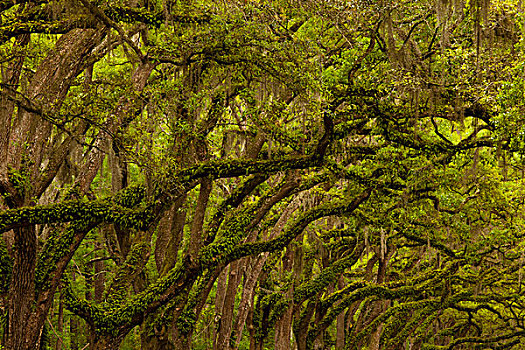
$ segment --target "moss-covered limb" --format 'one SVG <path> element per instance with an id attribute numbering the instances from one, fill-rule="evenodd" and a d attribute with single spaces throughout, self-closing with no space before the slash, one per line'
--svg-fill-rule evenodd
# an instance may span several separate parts
<path id="1" fill-rule="evenodd" d="M 99 6 L 95 5 L 88 0 L 79 0 L 85 8 L 89 10 L 90 13 L 108 28 L 112 28 L 118 33 L 120 37 L 135 53 L 142 63 L 146 63 L 146 58 L 144 54 L 140 48 L 135 44 L 120 25 L 116 22 L 107 16 L 104 11 Z"/>
<path id="2" fill-rule="evenodd" d="M 400 234 L 408 240 L 416 242 L 422 245 L 429 245 L 434 248 L 442 252 L 448 256 L 455 259 L 459 259 L 461 257 L 457 253 L 438 240 L 433 238 L 421 237 L 405 229 L 400 229 Z"/>
<path id="3" fill-rule="evenodd" d="M 206 270 L 201 276 L 190 292 L 187 301 L 184 305 L 184 307 L 176 322 L 177 327 L 182 334 L 187 335 L 191 334 L 195 328 L 196 322 L 199 318 L 211 290 L 223 267 Z"/>
<path id="4" fill-rule="evenodd" d="M 318 157 L 308 156 L 291 156 L 286 158 L 278 160 L 261 160 L 241 159 L 219 160 L 210 161 L 175 173 L 173 178 L 182 182 L 186 182 L 208 176 L 215 178 L 222 178 L 235 177 L 253 174 L 272 174 L 281 171 L 297 169 L 304 169 L 320 165 L 320 161 Z"/>
<path id="5" fill-rule="evenodd" d="M 62 287 L 61 289 L 62 299 L 66 308 L 73 313 L 78 316 L 82 318 L 89 324 L 94 328 L 95 322 L 100 319 L 104 318 L 104 310 L 92 302 L 79 298 L 74 294 L 73 289 L 71 283 L 65 276 L 62 280 Z"/>
<path id="6" fill-rule="evenodd" d="M 254 211 L 254 204 L 242 210 L 238 211 L 232 211 L 225 219 L 220 228 L 218 236 L 213 243 L 201 249 L 199 253 L 198 260 L 200 265 L 211 267 L 218 264 L 226 262 L 223 255 L 231 252 L 244 236 L 245 231 L 251 223 L 255 214 Z"/>
<path id="7" fill-rule="evenodd" d="M 468 294 L 461 292 L 444 299 L 441 298 L 427 299 L 404 303 L 398 306 L 391 307 L 384 313 L 375 319 L 364 329 L 356 335 L 353 341 L 358 342 L 375 331 L 380 324 L 384 324 L 382 339 L 382 344 L 387 348 L 397 348 L 406 340 L 408 336 L 418 336 L 413 332 L 419 325 L 423 323 L 428 319 L 433 319 L 432 316 L 437 314 L 441 310 L 446 309 Z M 388 317 L 393 316 L 389 311 L 398 308 L 407 308 L 413 311 L 409 321 L 405 318 L 392 317 L 390 321 L 385 323 L 382 316 L 388 313 Z M 392 339 L 385 335 L 392 332 L 392 328 L 397 330 L 396 336 Z"/>
<path id="8" fill-rule="evenodd" d="M 49 22 L 35 21 L 27 21 L 0 27 L 0 43 L 5 43 L 10 39 L 23 34 L 43 33 L 50 34 L 64 34 L 76 28 L 96 28 L 87 18 L 80 17 L 75 19 L 68 19 Z"/>
<path id="9" fill-rule="evenodd" d="M 435 335 L 434 331 L 432 328 L 433 324 L 441 315 L 443 311 L 441 308 L 435 312 L 434 312 L 427 317 L 421 322 L 417 326 L 412 334 L 415 339 L 421 344 L 425 342 L 429 339 Z M 405 339 L 406 341 L 406 336 Z"/>
<path id="10" fill-rule="evenodd" d="M 246 230 L 246 232 L 250 232 L 257 226 L 259 226 L 265 217 L 276 204 L 290 197 L 298 192 L 299 184 L 293 175 L 288 175 L 277 186 L 273 186 L 269 192 L 268 190 L 263 197 L 262 195 L 259 201 L 261 202 L 257 204 L 257 210 L 252 220 Z M 269 217 L 267 221 L 273 222 L 273 218 Z"/>
<path id="11" fill-rule="evenodd" d="M 145 8 L 138 7 L 118 6 L 111 6 L 112 4 L 108 2 L 108 6 L 103 8 L 104 12 L 108 18 L 116 22 L 132 23 L 135 24 L 139 22 L 158 28 L 165 20 L 164 16 L 162 12 L 152 12 Z"/>
<path id="12" fill-rule="evenodd" d="M 175 312 L 178 308 L 181 311 L 187 300 L 189 294 L 186 290 L 182 290 L 180 294 L 175 297 L 167 303 L 157 309 L 157 312 L 148 315 L 144 317 L 144 320 L 142 333 L 147 337 L 155 336 L 158 334 L 158 330 L 164 331 L 168 326 L 173 324 L 174 319 L 178 316 Z M 178 312 L 180 315 L 180 311 Z"/>
<path id="13" fill-rule="evenodd" d="M 416 140 L 413 136 L 413 131 L 408 129 L 401 130 L 400 128 L 396 128 L 394 120 L 395 118 L 377 109 L 378 123 L 379 129 L 381 133 L 387 141 L 392 142 L 419 151 L 432 154 L 447 154 L 450 156 L 469 149 L 473 149 L 483 147 L 494 147 L 497 142 L 489 137 L 476 137 L 481 129 L 491 129 L 485 125 L 481 125 L 477 128 L 461 142 L 455 145 L 444 141 L 440 138 L 439 140 Z M 395 107 L 396 115 L 402 115 L 403 111 Z"/>
<path id="14" fill-rule="evenodd" d="M 427 286 L 432 285 L 451 275 L 457 271 L 459 266 L 458 262 L 450 262 L 439 270 L 432 270 L 425 273 L 421 273 L 410 279 L 396 280 L 386 283 L 383 286 L 390 289 L 394 289 L 409 286 L 418 286 L 419 289 L 423 289 Z M 321 301 L 323 308 L 329 308 L 336 304 L 340 300 L 344 299 L 348 295 L 361 288 L 369 287 L 374 285 L 373 283 L 366 281 L 356 281 L 339 290 L 337 290 Z"/>
<path id="15" fill-rule="evenodd" d="M 412 335 L 412 336 L 416 338 L 420 335 L 415 332 L 418 327 L 423 324 L 427 325 L 431 324 L 429 323 L 436 318 L 438 314 L 440 309 L 447 308 L 447 304 L 445 300 L 445 302 L 433 300 L 434 302 L 428 305 L 422 309 L 416 311 L 414 315 L 411 318 L 409 322 L 401 320 L 402 324 L 401 329 L 397 331 L 395 337 L 385 337 L 388 347 L 397 347 L 404 343 L 408 337 Z M 383 333 L 387 330 L 384 328 Z"/>
<path id="16" fill-rule="evenodd" d="M 97 334 L 114 337 L 120 337 L 126 334 L 135 326 L 142 323 L 145 318 L 149 316 L 159 308 L 169 303 L 181 305 L 186 304 L 188 293 L 188 289 L 196 278 L 197 274 L 195 268 L 187 268 L 187 266 L 180 265 L 178 268 L 173 269 L 170 273 L 149 286 L 142 292 L 130 298 L 121 306 L 112 305 L 98 306 L 90 302 L 75 297 L 70 287 L 64 295 L 65 304 L 68 309 L 77 315 L 85 319 L 94 329 Z"/>
<path id="17" fill-rule="evenodd" d="M 39 0 L 35 1 L 25 0 L 19 0 L 15 1 L 11 0 L 0 0 L 0 12 L 3 12 L 7 10 L 16 5 L 21 5 L 30 2 L 34 3 L 36 5 L 44 4 L 49 2 L 49 0 Z"/>
<path id="18" fill-rule="evenodd" d="M 434 272 L 426 276 L 426 279 L 420 281 L 417 277 L 412 281 L 405 281 L 400 287 L 398 281 L 390 285 L 376 285 L 369 282 L 356 282 L 334 293 L 322 301 L 323 307 L 330 309 L 318 326 L 320 328 L 329 326 L 337 316 L 353 303 L 353 302 L 374 296 L 383 299 L 410 298 L 416 298 L 424 296 L 433 291 L 440 288 L 444 279 L 452 273 L 457 270 L 457 264 L 450 264 L 438 273 Z M 468 296 L 463 293 L 462 297 Z M 339 300 L 342 300 L 337 304 L 335 303 Z"/>
<path id="19" fill-rule="evenodd" d="M 340 140 L 345 138 L 351 134 L 358 132 L 362 135 L 362 130 L 371 119 L 364 117 L 366 118 L 357 119 L 341 123 L 336 124 L 334 127 L 334 136 L 333 136 L 335 140 Z M 366 147 L 371 149 L 374 147 Z"/>
<path id="20" fill-rule="evenodd" d="M 303 191 L 311 189 L 316 186 L 322 183 L 327 182 L 332 180 L 333 182 L 334 177 L 333 173 L 330 169 L 328 170 L 324 170 L 317 174 L 311 177 L 304 179 L 301 180 L 299 185 L 295 191 L 294 194 L 296 194 Z"/>
<path id="21" fill-rule="evenodd" d="M 435 339 L 439 337 L 444 337 L 455 336 L 455 335 L 460 333 L 462 329 L 469 327 L 469 323 L 468 320 L 463 319 L 459 319 L 454 323 L 450 326 L 446 327 L 446 326 L 437 331 L 434 336 L 433 339 Z"/>
<path id="22" fill-rule="evenodd" d="M 247 205 L 241 210 L 231 211 L 220 227 L 218 238 L 212 243 L 202 249 L 199 254 L 200 263 L 204 266 L 210 263 L 215 264 L 221 261 L 221 255 L 227 255 L 242 239 L 246 238 L 246 234 L 252 231 L 258 225 L 260 225 L 264 217 L 275 204 L 292 194 L 294 190 L 298 187 L 298 183 L 287 175 L 278 185 L 271 187 L 267 190 L 254 202 Z M 271 217 L 269 220 L 273 222 Z"/>
<path id="23" fill-rule="evenodd" d="M 364 176 L 353 170 L 345 168 L 342 164 L 327 159 L 326 163 L 328 168 L 334 173 L 338 174 L 342 178 L 349 180 L 364 187 L 371 188 L 378 190 L 388 191 L 391 190 L 397 191 L 402 190 L 406 187 L 403 180 L 399 178 L 394 179 L 387 182 L 379 178 L 384 174 L 385 170 L 386 169 L 380 168 L 375 169 L 369 176 Z"/>
<path id="24" fill-rule="evenodd" d="M 77 223 L 72 224 L 60 235 L 53 237 L 58 239 L 58 243 L 50 245 L 52 249 L 46 251 L 39 255 L 35 275 L 35 284 L 37 295 L 35 305 L 38 305 L 41 311 L 41 317 L 45 317 L 53 305 L 54 296 L 69 263 L 88 232 L 95 227 L 97 223 Z"/>
<path id="25" fill-rule="evenodd" d="M 317 329 L 326 329 L 336 318 L 336 317 L 352 304 L 357 301 L 372 297 L 382 300 L 404 298 L 418 298 L 425 294 L 426 291 L 422 291 L 417 288 L 412 286 L 408 286 L 395 289 L 390 289 L 383 286 L 375 285 L 369 285 L 365 287 L 360 288 L 349 294 L 344 298 L 343 297 L 340 303 L 330 308 L 323 319 L 316 325 Z"/>
<path id="26" fill-rule="evenodd" d="M 294 303 L 298 304 L 316 295 L 331 283 L 336 282 L 339 277 L 348 267 L 352 266 L 356 263 L 364 249 L 364 243 L 356 245 L 352 253 L 348 256 L 333 263 L 327 268 L 322 271 L 317 277 L 312 280 L 309 280 L 295 289 L 293 297 Z"/>
<path id="27" fill-rule="evenodd" d="M 463 344 L 476 344 L 480 345 L 489 346 L 493 349 L 503 349 L 507 347 L 516 344 L 516 340 L 524 339 L 523 338 L 525 335 L 525 330 L 520 330 L 497 336 L 491 337 L 484 336 L 476 337 L 463 337 L 457 338 L 451 341 L 448 345 L 442 346 L 435 345 L 431 344 L 423 344 L 422 349 L 427 350 L 452 350 L 457 346 Z M 513 338 L 517 338 L 516 339 L 508 343 L 501 344 L 502 341 L 508 340 Z"/>
<path id="28" fill-rule="evenodd" d="M 393 121 L 396 117 L 392 117 L 377 109 L 378 117 L 378 130 L 386 140 L 415 150 L 431 153 L 447 153 L 451 146 L 441 141 L 433 142 L 430 141 L 426 142 L 419 139 L 416 140 L 413 136 L 413 133 L 409 130 L 400 130 L 395 128 L 395 124 Z"/>
<path id="29" fill-rule="evenodd" d="M 284 296 L 280 293 L 272 293 L 262 297 L 258 298 L 256 306 L 254 312 L 253 320 L 252 322 L 256 329 L 256 333 L 255 337 L 261 342 L 268 334 L 270 327 L 269 328 L 268 318 L 271 310 L 274 304 Z"/>
<path id="30" fill-rule="evenodd" d="M 268 324 L 272 325 L 285 313 L 287 309 L 293 305 L 298 305 L 318 295 L 331 283 L 335 283 L 343 271 L 356 263 L 364 249 L 364 244 L 359 244 L 350 255 L 333 263 L 312 280 L 308 280 L 296 288 L 291 299 L 289 298 L 281 298 L 275 302 L 268 320 Z"/>
<path id="31" fill-rule="evenodd" d="M 127 227 L 135 227 L 143 225 L 140 221 L 145 219 L 150 214 L 148 208 L 144 209 L 133 210 L 128 208 L 133 207 L 140 203 L 144 198 L 144 189 L 138 186 L 134 186 L 113 197 L 97 200 L 88 201 L 83 199 L 81 200 L 70 200 L 55 204 L 37 206 L 33 207 L 25 207 L 7 210 L 0 212 L 0 232 L 4 232 L 11 229 L 29 226 L 37 224 L 43 224 L 60 223 L 76 221 L 95 221 L 114 222 Z"/>
<path id="32" fill-rule="evenodd" d="M 346 214 L 350 214 L 360 205 L 368 199 L 371 193 L 370 188 L 351 201 L 347 202 L 343 201 L 332 205 L 332 203 L 321 205 L 301 215 L 279 236 L 266 242 L 248 243 L 238 246 L 234 248 L 222 258 L 228 261 L 232 261 L 250 255 L 256 255 L 265 252 L 271 252 L 284 248 L 308 226 L 312 222 L 320 218 L 333 215 Z"/>
<path id="33" fill-rule="evenodd" d="M 316 148 L 310 155 L 302 156 L 290 156 L 277 160 L 260 160 L 244 159 L 216 160 L 203 163 L 199 165 L 178 171 L 173 173 L 172 185 L 178 186 L 178 184 L 195 180 L 208 176 L 212 178 L 223 178 L 234 177 L 253 174 L 272 174 L 280 171 L 300 169 L 304 169 L 321 165 L 323 158 L 332 139 L 333 127 L 333 122 L 329 116 L 325 115 L 324 120 L 325 131 Z"/>
<path id="34" fill-rule="evenodd" d="M 466 312 L 472 314 L 474 314 L 481 310 L 486 310 L 492 313 L 497 317 L 500 319 L 504 319 L 504 317 L 501 313 L 501 312 L 496 309 L 492 306 L 488 304 L 483 303 L 483 304 L 473 306 L 473 307 L 466 306 L 460 305 L 454 305 L 453 307 L 454 309 L 462 312 Z M 498 301 L 503 301 L 508 298 L 502 296 L 499 298 L 491 298 L 494 300 L 501 299 Z M 466 302 L 474 301 L 473 298 L 467 298 Z"/>
<path id="35" fill-rule="evenodd" d="M 430 310 L 439 309 L 440 301 L 436 299 L 430 300 L 412 301 L 389 307 L 386 311 L 382 313 L 363 329 L 353 336 L 351 338 L 350 342 L 357 343 L 374 332 L 380 325 L 383 325 L 382 338 L 385 339 L 385 335 L 398 331 L 406 326 L 406 322 L 411 313 L 421 310 L 432 309 Z M 326 328 L 326 323 L 324 322 L 320 325 L 314 325 L 312 329 L 309 332 L 309 338 L 313 340 Z M 391 348 L 386 345 L 388 344 L 383 344 L 387 348 Z"/>
<path id="36" fill-rule="evenodd" d="M 308 300 L 307 304 L 301 311 L 298 318 L 294 318 L 293 325 L 293 330 L 295 335 L 299 342 L 302 342 L 302 348 L 306 348 L 308 329 L 311 320 L 315 312 L 317 302 L 314 300 Z"/>
<path id="37" fill-rule="evenodd" d="M 113 6 L 109 3 L 107 7 L 103 8 L 106 15 L 115 22 L 121 22 L 134 24 L 138 22 L 144 23 L 157 28 L 168 19 L 165 18 L 163 11 L 155 12 L 139 7 Z M 170 23 L 184 23 L 193 24 L 197 23 L 200 24 L 210 22 L 211 19 L 209 15 L 205 14 L 192 15 L 190 14 L 170 14 L 169 19 Z"/>
<path id="38" fill-rule="evenodd" d="M 122 305 L 116 308 L 109 310 L 106 314 L 104 324 L 108 327 L 116 327 L 120 329 L 129 329 L 136 325 L 140 324 L 145 317 L 154 312 L 160 307 L 166 304 L 195 282 L 201 272 L 201 268 L 197 265 L 191 263 L 188 259 L 184 259 L 183 262 L 171 270 L 165 275 L 150 285 L 142 292 L 130 298 Z"/>
<path id="39" fill-rule="evenodd" d="M 48 284 L 51 273 L 59 271 L 57 276 L 61 276 L 69 261 L 87 233 L 92 229 L 97 226 L 98 222 L 75 222 L 65 227 L 58 227 L 52 230 L 41 252 L 38 257 L 35 274 L 35 286 L 38 291 L 54 287 Z M 60 282 L 57 279 L 56 283 Z"/>
<path id="40" fill-rule="evenodd" d="M 124 301 L 127 296 L 127 290 L 131 283 L 135 278 L 143 269 L 148 259 L 150 250 L 151 248 L 149 242 L 140 241 L 132 245 L 131 249 L 126 258 L 125 262 L 119 266 L 118 270 L 115 275 L 109 286 L 105 291 L 105 298 L 110 304 L 117 305 Z"/>
<path id="41" fill-rule="evenodd" d="M 253 192 L 257 186 L 264 182 L 267 178 L 267 176 L 259 175 L 251 175 L 242 181 L 240 185 L 234 189 L 230 195 L 226 199 L 221 202 L 208 227 L 206 243 L 211 243 L 214 239 L 219 227 L 223 221 L 226 214 L 231 208 L 235 208 L 241 204 L 243 200 Z"/>
<path id="42" fill-rule="evenodd" d="M 381 338 L 386 347 L 389 347 L 391 343 L 398 344 L 398 340 L 392 341 L 393 338 L 400 339 L 403 343 L 410 335 L 413 338 L 419 339 L 421 335 L 425 335 L 433 321 L 441 314 L 442 310 L 440 300 L 435 299 L 431 300 L 427 300 L 407 302 L 392 306 L 389 307 L 386 312 L 399 307 L 402 309 L 395 313 L 384 325 L 382 331 Z M 419 303 L 423 303 L 423 306 L 414 308 L 410 305 Z M 408 325 L 405 321 L 410 319 L 409 324 L 414 325 L 414 327 L 407 327 Z M 401 332 L 405 333 L 402 338 L 398 336 Z M 414 309 L 416 314 L 415 317 L 411 317 L 414 313 Z"/>
<path id="43" fill-rule="evenodd" d="M 372 283 L 367 281 L 355 281 L 350 283 L 342 289 L 337 290 L 321 301 L 324 309 L 331 307 L 338 301 L 345 298 L 349 294 L 359 289 L 372 285 Z"/>

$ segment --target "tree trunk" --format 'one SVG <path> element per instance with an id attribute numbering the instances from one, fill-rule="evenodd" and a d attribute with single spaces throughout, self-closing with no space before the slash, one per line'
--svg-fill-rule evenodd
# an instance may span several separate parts
<path id="1" fill-rule="evenodd" d="M 119 349 L 120 343 L 124 340 L 120 337 L 101 337 L 96 339 L 91 349 L 96 350 L 115 350 Z"/>
<path id="2" fill-rule="evenodd" d="M 293 307 L 294 306 L 290 305 L 281 317 L 276 323 L 275 328 L 275 350 L 286 350 L 290 349 L 291 343 L 291 333 L 293 317 Z M 283 259 L 282 273 L 283 277 L 292 270 L 294 262 L 294 253 L 290 247 L 289 247 Z M 292 285 L 288 290 L 285 297 L 291 300 L 293 296 L 294 289 Z"/>
<path id="3" fill-rule="evenodd" d="M 9 291 L 10 296 L 7 303 L 8 313 L 7 335 L 6 348 L 16 350 L 34 349 L 40 347 L 40 339 L 43 329 L 44 323 L 37 323 L 37 313 L 42 309 L 33 310 L 33 303 L 35 299 L 35 287 L 34 283 L 37 247 L 37 239 L 34 227 L 26 227 L 15 230 L 14 261 Z"/>
<path id="4" fill-rule="evenodd" d="M 63 312 L 63 304 L 62 295 L 60 292 L 59 304 L 58 315 L 57 328 L 58 338 L 56 344 L 56 350 L 62 350 L 62 349 L 64 345 L 62 340 L 63 338 L 62 334 L 63 328 L 64 315 Z"/>
<path id="5" fill-rule="evenodd" d="M 213 340 L 214 346 L 214 350 L 216 350 L 215 346 L 219 330 L 221 326 L 221 320 L 222 316 L 221 314 L 223 307 L 226 294 L 227 283 L 228 273 L 228 266 L 220 274 L 217 283 L 217 287 L 215 301 L 215 320 L 216 326 L 214 329 Z"/>
<path id="6" fill-rule="evenodd" d="M 214 345 L 214 349 L 230 349 L 231 347 L 230 342 L 231 338 L 232 324 L 235 304 L 235 300 L 239 283 L 241 278 L 243 266 L 239 265 L 239 261 L 235 261 L 230 264 L 228 283 L 223 306 L 222 308 L 221 315 L 220 325 L 216 342 Z"/>
<path id="7" fill-rule="evenodd" d="M 8 165 L 7 161 L 8 157 L 9 141 L 11 136 L 12 126 L 11 121 L 15 106 L 14 101 L 10 100 L 7 95 L 2 94 L 0 97 L 0 124 L 3 130 L 0 131 L 0 186 L 4 186 L 8 184 L 8 179 L 7 175 L 8 169 Z M 12 87 L 13 90 L 16 90 L 19 84 L 21 74 L 23 65 L 25 59 L 25 55 L 21 55 L 12 61 L 6 69 L 2 71 L 2 82 L 6 85 Z M 30 40 L 30 34 L 23 34 L 16 39 L 14 45 L 18 49 L 24 47 L 26 47 Z"/>
<path id="8" fill-rule="evenodd" d="M 19 350 L 39 348 L 46 318 L 54 297 L 53 290 L 35 305 L 36 298 L 35 287 L 35 272 L 37 257 L 37 239 L 35 227 L 16 229 L 14 237 L 13 259 L 14 263 L 8 294 L 7 307 L 8 316 L 6 348 Z M 27 94 L 32 103 L 36 102 L 58 108 L 65 97 L 72 82 L 82 70 L 86 58 L 104 35 L 104 31 L 89 29 L 76 29 L 60 37 L 53 51 L 42 61 L 30 83 Z M 21 198 L 17 206 L 33 204 L 34 196 L 39 197 L 45 189 L 37 183 L 41 175 L 41 166 L 45 151 L 51 146 L 48 141 L 52 126 L 36 114 L 20 108 L 16 119 L 7 114 L 11 109 L 8 103 L 2 107 L 3 118 L 9 119 L 7 125 L 13 125 L 13 129 L 8 133 L 9 141 L 6 160 L 0 162 L 20 171 L 23 165 L 30 175 L 25 181 L 33 182 L 31 187 L 23 188 L 12 195 Z M 22 160 L 27 151 L 23 145 L 28 141 L 31 163 L 23 164 Z M 54 169 L 47 169 L 56 173 L 60 164 Z M 51 289 L 57 286 L 52 284 Z M 2 103 L 6 102 L 3 98 Z"/>
<path id="9" fill-rule="evenodd" d="M 155 332 L 155 334 L 149 334 L 144 328 L 141 333 L 141 349 L 146 350 L 174 350 L 176 349 L 173 344 L 169 341 L 168 336 L 166 328 L 162 327 L 164 328 L 159 332 Z M 148 323 L 146 323 L 142 326 L 144 326 Z"/>
<path id="10" fill-rule="evenodd" d="M 345 335 L 346 327 L 345 316 L 345 312 L 342 312 L 337 316 L 336 321 L 336 339 L 335 348 L 336 350 L 340 350 L 344 349 L 345 343 Z M 338 289 L 340 290 L 344 288 L 345 286 L 344 279 L 342 275 L 341 275 L 338 282 Z"/>
<path id="11" fill-rule="evenodd" d="M 78 330 L 80 329 L 78 317 L 74 315 L 71 315 L 69 320 L 70 336 L 70 350 L 78 350 L 79 348 L 78 335 L 79 335 Z M 71 279 L 73 283 L 74 283 L 76 279 L 76 275 L 75 271 L 72 271 L 71 275 Z"/>
<path id="12" fill-rule="evenodd" d="M 94 283 L 94 300 L 98 302 L 102 301 L 104 291 L 105 281 L 104 262 L 99 259 L 94 262 L 94 273 L 95 273 L 93 281 Z M 102 249 L 102 245 L 99 241 L 95 241 L 95 249 Z"/>
<path id="13" fill-rule="evenodd" d="M 239 306 L 234 328 L 235 342 L 235 348 L 238 348 L 241 340 L 243 331 L 246 323 L 250 325 L 249 331 L 251 335 L 253 332 L 253 327 L 249 321 L 250 315 L 253 311 L 253 302 L 255 293 L 255 289 L 260 275 L 269 254 L 264 254 L 255 258 L 252 265 L 244 280 L 242 296 Z M 243 262 L 248 260 L 244 259 Z"/>
<path id="14" fill-rule="evenodd" d="M 317 302 L 316 304 L 310 301 L 307 305 L 302 317 L 301 318 L 297 327 L 294 327 L 294 332 L 298 350 L 307 350 L 307 344 L 308 332 L 310 321 L 315 311 Z"/>

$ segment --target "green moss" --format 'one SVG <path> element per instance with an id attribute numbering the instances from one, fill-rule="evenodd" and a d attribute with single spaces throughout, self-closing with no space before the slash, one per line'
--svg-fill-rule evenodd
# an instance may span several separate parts
<path id="1" fill-rule="evenodd" d="M 149 254 L 151 248 L 149 242 L 140 242 L 133 245 L 124 263 L 120 265 L 118 270 L 110 285 L 106 290 L 105 298 L 110 304 L 117 305 L 125 301 L 130 283 L 133 280 L 137 273 L 140 273 L 148 260 Z"/>
<path id="2" fill-rule="evenodd" d="M 102 221 L 111 223 L 114 222 L 125 227 L 135 227 L 140 228 L 150 223 L 152 219 L 152 213 L 153 205 L 146 205 L 140 208 L 134 209 L 128 209 L 140 203 L 144 197 L 144 189 L 139 187 L 134 186 L 113 197 L 97 200 L 69 200 L 56 204 L 44 205 L 32 207 L 25 207 L 7 210 L 0 212 L 0 230 L 5 231 L 17 227 L 38 224 L 63 223 L 75 221 L 90 222 Z"/>
<path id="3" fill-rule="evenodd" d="M 6 245 L 3 239 L 0 239 L 0 294 L 6 293 L 9 285 L 11 276 L 13 264 L 12 260 L 8 253 Z"/>
<path id="4" fill-rule="evenodd" d="M 160 27 L 163 21 L 163 17 L 161 12 L 154 13 L 144 8 L 134 7 L 134 8 L 123 6 L 109 6 L 104 9 L 104 13 L 111 19 L 116 22 L 134 23 L 139 22 L 151 25 L 155 27 Z"/>

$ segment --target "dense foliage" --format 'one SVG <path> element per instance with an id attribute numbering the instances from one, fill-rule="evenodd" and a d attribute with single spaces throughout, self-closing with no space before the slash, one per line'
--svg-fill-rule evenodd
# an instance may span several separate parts
<path id="1" fill-rule="evenodd" d="M 0 274 L 1 348 L 12 349 L 462 349 L 520 349 L 525 347 L 525 300 L 522 295 L 525 242 L 523 236 L 525 127 L 523 14 L 521 0 L 422 0 L 403 2 L 384 0 L 219 0 L 23 1 L 0 0 L 0 231 Z"/>

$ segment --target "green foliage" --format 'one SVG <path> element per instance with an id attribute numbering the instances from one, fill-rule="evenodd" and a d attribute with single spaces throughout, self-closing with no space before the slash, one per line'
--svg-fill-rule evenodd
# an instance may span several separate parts
<path id="1" fill-rule="evenodd" d="M 298 348 L 369 348 L 440 348 L 465 347 L 519 348 L 523 332 L 523 190 L 525 142 L 524 111 L 523 15 L 516 1 L 418 1 L 406 3 L 357 1 L 252 1 L 130 2 L 124 1 L 92 2 L 0 2 L 1 111 L 0 150 L 0 228 L 4 236 L 0 244 L 0 307 L 10 313 L 14 304 L 27 314 L 6 314 L 2 323 L 31 319 L 46 320 L 58 329 L 58 314 L 48 318 L 53 303 L 60 302 L 69 310 L 63 317 L 71 323 L 71 312 L 84 320 L 86 339 L 62 330 L 55 332 L 71 340 L 90 339 L 114 347 L 211 348 L 223 339 L 240 348 L 290 346 L 290 337 Z M 56 337 L 45 325 L 46 340 L 51 348 Z M 25 330 L 39 341 L 41 326 Z M 21 276 L 31 276 L 21 292 Z M 57 299 L 61 279 L 62 299 Z"/>

